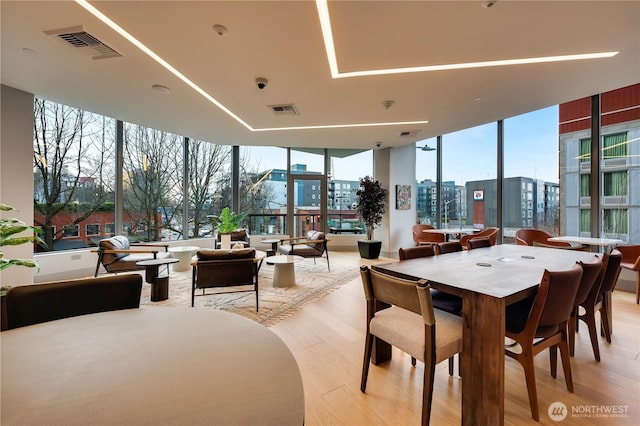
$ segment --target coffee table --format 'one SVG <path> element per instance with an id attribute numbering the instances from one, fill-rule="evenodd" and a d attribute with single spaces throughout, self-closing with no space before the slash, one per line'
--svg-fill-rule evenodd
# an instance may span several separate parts
<path id="1" fill-rule="evenodd" d="M 169 247 L 168 252 L 172 253 L 173 257 L 180 261 L 172 266 L 174 271 L 185 271 L 189 270 L 191 260 L 193 253 L 199 250 L 199 247 L 195 246 L 179 246 L 175 247 Z"/>
<path id="2" fill-rule="evenodd" d="M 304 260 L 304 257 L 295 255 L 279 255 L 266 258 L 266 263 L 274 265 L 273 287 L 291 287 L 296 285 L 295 270 L 294 263 Z"/>
<path id="3" fill-rule="evenodd" d="M 277 252 L 277 246 L 280 241 L 279 239 L 265 239 L 260 241 L 265 244 L 271 244 L 271 250 L 268 250 L 266 255 L 270 257 L 275 255 Z"/>
<path id="4" fill-rule="evenodd" d="M 140 261 L 135 264 L 145 267 L 145 281 L 151 284 L 151 290 L 150 301 L 160 301 L 168 299 L 168 293 L 169 275 L 159 275 L 159 267 L 163 265 L 167 265 L 179 262 L 179 260 L 175 258 L 168 258 L 164 259 L 153 259 Z"/>

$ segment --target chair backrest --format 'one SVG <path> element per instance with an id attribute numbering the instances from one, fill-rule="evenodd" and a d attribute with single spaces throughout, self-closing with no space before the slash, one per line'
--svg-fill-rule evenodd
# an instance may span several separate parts
<path id="1" fill-rule="evenodd" d="M 548 246 L 563 247 L 570 247 L 572 244 L 565 242 L 552 242 L 547 239 L 551 237 L 551 235 L 543 231 L 536 229 L 518 229 L 516 232 L 516 243 L 519 245 L 523 245 L 534 246 L 535 241 L 536 242 L 544 244 Z"/>
<path id="2" fill-rule="evenodd" d="M 419 299 L 416 292 L 416 285 L 426 286 L 426 281 L 422 280 L 418 281 L 412 281 L 399 278 L 371 269 L 367 266 L 361 266 L 360 271 L 365 295 L 370 309 L 374 309 L 376 302 L 382 302 L 390 305 L 394 305 L 418 314 L 422 313 Z M 369 313 L 373 316 L 373 310 Z"/>
<path id="3" fill-rule="evenodd" d="M 7 327 L 10 329 L 80 315 L 116 310 L 135 308 L 139 307 L 142 284 L 142 277 L 138 274 L 128 274 L 124 275 L 64 281 L 14 287 L 10 289 L 6 296 Z"/>
<path id="4" fill-rule="evenodd" d="M 129 250 L 130 246 L 128 238 L 124 236 L 113 236 L 113 237 L 106 239 L 101 240 L 99 243 L 99 249 L 106 250 Z M 103 253 L 100 258 L 101 263 L 104 265 L 109 265 L 115 262 L 119 259 L 127 256 L 127 253 Z"/>
<path id="5" fill-rule="evenodd" d="M 226 287 L 254 284 L 258 273 L 255 259 L 256 251 L 254 248 L 244 248 L 242 249 L 220 250 L 199 250 L 197 253 L 197 260 L 193 266 L 193 285 L 197 288 Z"/>
<path id="6" fill-rule="evenodd" d="M 453 242 L 449 242 L 439 243 L 437 245 L 438 249 L 438 255 L 460 251 L 463 251 L 463 247 L 461 243 L 457 241 L 451 241 Z"/>
<path id="7" fill-rule="evenodd" d="M 582 269 L 581 265 L 576 263 L 571 269 L 562 271 L 552 271 L 545 270 L 533 305 L 530 312 L 526 327 L 534 328 L 536 337 L 548 337 L 556 333 L 568 319 L 570 314 L 574 307 L 574 303 L 579 284 L 582 276 Z"/>
<path id="8" fill-rule="evenodd" d="M 249 243 L 249 237 L 248 233 L 246 229 L 239 228 L 231 232 L 231 241 L 237 242 L 239 241 L 243 241 Z M 221 235 L 223 234 L 217 233 L 217 234 L 216 238 L 219 243 L 221 240 Z"/>
<path id="9" fill-rule="evenodd" d="M 574 305 L 577 306 L 585 302 L 588 296 L 595 287 L 600 288 L 603 276 L 603 259 L 597 256 L 594 256 L 594 260 L 588 263 L 578 262 L 582 267 L 583 272 L 577 292 Z"/>
<path id="10" fill-rule="evenodd" d="M 622 254 L 618 249 L 613 249 L 608 256 L 607 266 L 603 277 L 601 287 L 599 293 L 601 294 L 605 294 L 612 291 L 614 289 L 621 271 Z"/>
<path id="11" fill-rule="evenodd" d="M 417 258 L 428 257 L 436 255 L 434 245 L 420 245 L 420 246 L 401 248 L 399 250 L 399 260 L 405 260 Z"/>
<path id="12" fill-rule="evenodd" d="M 490 245 L 496 245 L 498 236 L 499 236 L 500 228 L 494 227 L 489 227 L 477 233 L 465 235 L 461 237 L 460 242 L 465 249 L 470 249 L 470 241 L 481 238 L 488 238 L 490 242 Z"/>
<path id="13" fill-rule="evenodd" d="M 492 246 L 491 241 L 489 237 L 480 237 L 478 238 L 473 238 L 468 241 L 468 248 L 470 249 L 474 249 L 486 247 L 490 247 Z"/>

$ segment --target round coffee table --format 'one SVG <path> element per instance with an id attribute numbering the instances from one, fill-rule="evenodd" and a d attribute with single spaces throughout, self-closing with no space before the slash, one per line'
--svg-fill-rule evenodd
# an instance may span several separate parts
<path id="1" fill-rule="evenodd" d="M 168 299 L 168 295 L 169 275 L 159 275 L 159 266 L 166 265 L 179 262 L 179 260 L 174 258 L 166 258 L 164 259 L 153 259 L 136 262 L 137 265 L 145 267 L 145 281 L 151 285 L 151 290 L 150 301 L 160 301 Z"/>
<path id="2" fill-rule="evenodd" d="M 279 255 L 267 257 L 266 260 L 267 264 L 273 264 L 274 266 L 273 287 L 291 287 L 296 285 L 294 263 L 304 260 L 304 257 L 295 255 Z"/>
<path id="3" fill-rule="evenodd" d="M 185 271 L 189 270 L 192 256 L 194 252 L 198 251 L 200 247 L 194 246 L 179 246 L 175 247 L 169 247 L 168 252 L 172 253 L 173 257 L 179 260 L 179 262 L 172 265 L 173 271 Z"/>

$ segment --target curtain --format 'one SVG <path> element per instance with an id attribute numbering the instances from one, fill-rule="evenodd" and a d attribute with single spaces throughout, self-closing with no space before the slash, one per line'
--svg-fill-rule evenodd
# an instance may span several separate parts
<path id="1" fill-rule="evenodd" d="M 590 213 L 591 213 L 589 209 L 581 209 L 580 212 L 580 232 L 589 233 L 590 231 Z"/>
<path id="2" fill-rule="evenodd" d="M 627 171 L 619 171 L 618 172 L 604 173 L 604 187 L 603 196 L 620 196 L 627 195 Z"/>
<path id="3" fill-rule="evenodd" d="M 580 139 L 580 157 L 579 155 L 580 162 L 589 162 L 591 158 L 591 138 Z"/>
<path id="4" fill-rule="evenodd" d="M 614 158 L 625 158 L 627 155 L 627 132 L 617 134 L 604 136 L 603 150 L 602 155 L 603 160 Z"/>
<path id="5" fill-rule="evenodd" d="M 628 211 L 625 209 L 604 209 L 603 212 L 603 232 L 610 234 L 628 234 L 628 227 L 627 223 Z"/>
<path id="6" fill-rule="evenodd" d="M 584 174 L 580 175 L 580 197 L 589 197 L 590 195 L 590 174 Z"/>

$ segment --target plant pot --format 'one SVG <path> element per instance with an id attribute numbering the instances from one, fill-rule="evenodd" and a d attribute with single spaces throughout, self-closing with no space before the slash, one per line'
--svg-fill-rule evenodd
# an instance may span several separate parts
<path id="1" fill-rule="evenodd" d="M 227 250 L 231 249 L 231 234 L 221 234 L 221 249 Z"/>
<path id="2" fill-rule="evenodd" d="M 381 251 L 382 243 L 381 241 L 369 240 L 359 240 L 358 243 L 359 252 L 361 257 L 367 259 L 377 259 L 379 256 Z"/>

